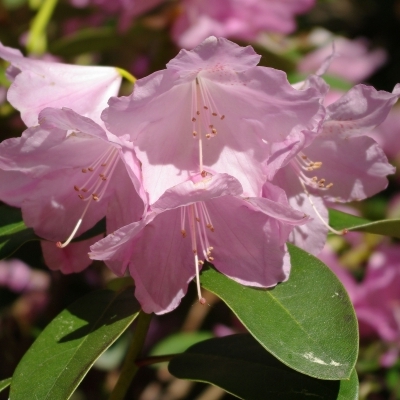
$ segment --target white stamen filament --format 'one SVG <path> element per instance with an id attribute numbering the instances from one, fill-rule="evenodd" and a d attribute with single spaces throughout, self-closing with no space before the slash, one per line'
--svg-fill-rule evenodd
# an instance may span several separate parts
<path id="1" fill-rule="evenodd" d="M 185 231 L 185 235 L 181 234 L 185 239 L 186 235 L 185 225 L 186 219 L 186 211 L 188 214 L 188 221 L 190 232 L 192 250 L 194 254 L 194 258 L 196 275 L 196 281 L 198 297 L 200 303 L 205 305 L 205 300 L 201 294 L 199 271 L 199 265 L 203 264 L 203 261 L 199 260 L 199 249 L 206 260 L 211 262 L 215 259 L 211 255 L 212 247 L 210 246 L 207 234 L 207 228 L 208 224 L 212 225 L 206 206 L 203 202 L 199 202 L 181 208 L 181 233 Z"/>
<path id="2" fill-rule="evenodd" d="M 200 173 L 204 173 L 203 154 L 203 142 L 204 138 L 208 140 L 214 138 L 218 133 L 218 129 L 214 124 L 219 120 L 223 120 L 226 116 L 219 113 L 206 85 L 204 83 L 201 78 L 197 77 L 192 84 L 192 104 L 191 109 L 192 113 L 191 117 L 192 125 L 192 129 L 191 133 L 193 138 L 199 140 L 199 165 Z"/>
<path id="3" fill-rule="evenodd" d="M 85 173 L 90 172 L 90 176 L 80 188 L 76 185 L 74 186 L 74 190 L 85 194 L 88 193 L 86 198 L 83 194 L 78 194 L 79 198 L 87 203 L 80 217 L 68 238 L 63 242 L 56 242 L 57 247 L 62 248 L 66 247 L 74 238 L 82 223 L 85 215 L 92 201 L 99 201 L 107 189 L 107 188 L 111 180 L 112 175 L 118 163 L 117 150 L 113 147 L 104 154 L 104 153 L 93 163 L 91 167 L 81 169 Z M 93 172 L 101 166 L 105 169 L 99 174 Z M 101 187 L 100 191 L 97 190 Z"/>
<path id="4" fill-rule="evenodd" d="M 55 243 L 58 248 L 63 248 L 67 246 L 73 239 L 80 226 L 87 211 L 91 202 L 92 201 L 89 201 L 86 205 L 84 210 L 81 215 L 81 216 L 76 224 L 69 237 L 63 243 L 59 242 Z M 91 200 L 92 198 L 89 199 Z"/>
<path id="5" fill-rule="evenodd" d="M 331 227 L 324 219 L 319 212 L 314 203 L 303 181 L 300 178 L 300 182 L 307 197 L 313 209 L 325 227 L 327 227 L 329 231 L 338 235 L 344 235 L 349 231 L 346 229 L 339 231 Z"/>

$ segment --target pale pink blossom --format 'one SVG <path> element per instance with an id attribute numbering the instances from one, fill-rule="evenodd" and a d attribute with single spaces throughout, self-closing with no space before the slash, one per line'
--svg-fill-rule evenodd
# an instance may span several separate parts
<path id="1" fill-rule="evenodd" d="M 399 90 L 398 85 L 392 93 L 378 91 L 371 87 L 357 84 L 337 101 L 328 107 L 326 117 L 317 135 L 302 135 L 293 136 L 287 141 L 285 149 L 279 144 L 267 163 L 276 166 L 269 171 L 278 171 L 274 176 L 269 176 L 273 183 L 283 188 L 287 193 L 291 206 L 304 211 L 314 219 L 308 224 L 294 229 L 290 239 L 297 245 L 314 254 L 318 254 L 322 250 L 329 227 L 327 223 L 328 218 L 327 205 L 331 202 L 346 202 L 365 199 L 386 188 L 388 182 L 386 176 L 394 173 L 395 169 L 389 164 L 386 155 L 375 141 L 365 134 L 383 121 L 398 98 Z M 284 167 L 278 170 L 277 165 Z"/>
<path id="2" fill-rule="evenodd" d="M 174 23 L 172 34 L 173 38 L 180 47 L 187 48 L 193 48 L 210 35 L 234 38 L 244 40 L 254 40 L 260 32 L 266 31 L 283 33 L 287 34 L 292 32 L 296 29 L 295 16 L 302 13 L 306 12 L 314 6 L 315 0 L 220 0 L 216 1 L 210 0 L 182 0 L 181 5 L 181 14 Z"/>
<path id="3" fill-rule="evenodd" d="M 21 117 L 25 124 L 30 127 L 38 124 L 38 116 L 41 110 L 47 107 L 54 107 L 58 108 L 67 107 L 84 116 L 91 118 L 97 123 L 102 124 L 100 117 L 101 112 L 105 107 L 109 98 L 118 93 L 122 77 L 115 67 L 89 66 L 79 66 L 27 58 L 23 56 L 19 50 L 4 46 L 0 42 L 0 57 L 11 63 L 7 71 L 7 77 L 12 83 L 7 94 L 8 101 L 21 113 Z"/>
<path id="4" fill-rule="evenodd" d="M 266 176 L 263 164 L 269 156 L 269 142 L 283 142 L 287 137 L 317 129 L 325 112 L 320 103 L 320 91 L 314 87 L 297 91 L 288 82 L 285 73 L 274 69 L 256 66 L 260 58 L 251 47 L 241 47 L 223 38 L 210 37 L 192 51 L 181 50 L 177 56 L 167 64 L 167 69 L 153 74 L 136 82 L 133 93 L 130 97 L 112 98 L 102 116 L 108 129 L 116 135 L 129 134 L 138 158 L 142 165 L 144 186 L 149 195 L 150 203 L 154 203 L 169 187 L 177 185 L 200 173 L 204 174 L 227 173 L 240 181 L 246 196 L 256 197 L 261 195 Z"/>
<path id="5" fill-rule="evenodd" d="M 289 256 L 285 243 L 293 226 L 304 223 L 307 219 L 305 215 L 289 207 L 285 194 L 281 189 L 268 183 L 265 189 L 266 198 L 241 198 L 242 190 L 240 183 L 234 178 L 226 174 L 218 174 L 204 178 L 200 174 L 195 181 L 189 180 L 167 190 L 150 208 L 147 215 L 142 220 L 121 228 L 91 247 L 90 258 L 103 260 L 118 275 L 123 275 L 128 267 L 135 282 L 135 294 L 145 312 L 166 313 L 177 307 L 187 290 L 188 283 L 196 276 L 199 300 L 203 304 L 199 283 L 199 272 L 204 260 L 212 262 L 219 271 L 242 284 L 263 288 L 274 286 L 288 278 L 290 267 Z"/>
<path id="6" fill-rule="evenodd" d="M 368 262 L 365 275 L 361 282 L 357 283 L 350 273 L 343 268 L 338 262 L 337 258 L 329 248 L 325 248 L 319 257 L 324 262 L 329 266 L 342 282 L 346 289 L 354 306 L 359 321 L 360 335 L 363 337 L 379 336 L 383 341 L 396 345 L 395 354 L 392 351 L 384 355 L 382 360 L 385 365 L 389 365 L 398 354 L 400 342 L 400 247 L 383 245 L 373 253 Z"/>
<path id="7" fill-rule="evenodd" d="M 303 57 L 298 65 L 299 72 L 306 73 L 314 73 L 320 66 L 332 53 L 332 41 L 334 42 L 335 50 L 335 56 L 331 62 L 328 70 L 328 74 L 339 77 L 354 83 L 358 83 L 363 81 L 369 77 L 387 61 L 387 54 L 385 50 L 380 47 L 369 51 L 369 44 L 367 40 L 363 38 L 359 38 L 351 40 L 343 37 L 336 37 L 329 43 Z"/>
<path id="8" fill-rule="evenodd" d="M 5 202 L 22 208 L 23 219 L 27 226 L 32 227 L 38 235 L 53 242 L 66 241 L 63 245 L 67 245 L 72 238 L 81 234 L 94 225 L 105 216 L 107 217 L 107 229 L 111 230 L 141 218 L 146 198 L 141 189 L 139 164 L 134 155 L 125 145 L 125 141 L 105 131 L 92 120 L 82 116 L 69 109 L 60 109 L 47 108 L 39 114 L 40 125 L 26 130 L 20 138 L 13 138 L 3 141 L 0 145 L 0 199 Z M 13 179 L 11 192 L 8 186 L 9 180 Z M 17 200 L 11 196 L 17 192 Z"/>

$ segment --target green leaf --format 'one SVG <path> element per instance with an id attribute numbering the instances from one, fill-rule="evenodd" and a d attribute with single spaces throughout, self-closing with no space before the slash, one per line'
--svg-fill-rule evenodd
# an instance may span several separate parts
<path id="1" fill-rule="evenodd" d="M 10 386 L 12 378 L 8 378 L 6 379 L 5 379 L 1 381 L 0 382 L 0 392 L 7 388 L 9 386 Z"/>
<path id="2" fill-rule="evenodd" d="M 46 327 L 21 360 L 14 373 L 11 385 L 10 397 L 14 400 L 39 399 L 44 400 L 68 400 L 98 357 L 113 344 L 118 337 L 122 334 L 138 315 L 140 307 L 134 297 L 132 286 L 123 291 L 117 292 L 109 290 L 96 291 L 80 299 L 64 310 Z"/>
<path id="3" fill-rule="evenodd" d="M 250 335 L 242 334 L 207 340 L 190 347 L 185 353 L 175 356 L 169 364 L 169 370 L 171 374 L 179 378 L 210 383 L 220 387 L 239 398 L 257 400 L 271 399 L 278 400 L 299 400 L 312 398 L 326 400 L 358 400 L 358 381 L 356 371 L 352 371 L 350 380 L 335 381 L 327 380 L 321 380 L 301 374 L 287 367 L 266 351 Z"/>
<path id="4" fill-rule="evenodd" d="M 198 331 L 194 332 L 182 332 L 171 335 L 159 342 L 154 347 L 150 353 L 150 356 L 156 356 L 170 354 L 180 353 L 184 351 L 193 345 L 197 343 L 213 337 L 213 333 L 206 331 Z"/>
<path id="5" fill-rule="evenodd" d="M 38 240 L 39 238 L 35 234 L 31 228 L 27 228 L 22 219 L 21 211 L 19 209 L 6 206 L 0 206 L 0 259 L 7 257 L 14 253 L 21 246 L 26 242 L 32 240 Z"/>
<path id="6" fill-rule="evenodd" d="M 400 219 L 393 219 L 376 221 L 372 221 L 339 211 L 330 208 L 329 213 L 329 222 L 332 227 L 338 230 L 347 229 L 350 231 L 357 231 L 389 236 L 397 238 L 400 238 Z"/>
<path id="7" fill-rule="evenodd" d="M 315 257 L 292 245 L 289 245 L 292 267 L 290 279 L 270 290 L 266 290 L 243 286 L 210 268 L 204 269 L 201 275 L 201 283 L 203 287 L 219 296 L 232 310 L 253 336 L 272 354 L 288 366 L 302 373 L 321 379 L 341 380 L 349 378 L 357 359 L 358 351 L 358 333 L 357 322 L 353 307 L 343 286 L 331 270 Z"/>

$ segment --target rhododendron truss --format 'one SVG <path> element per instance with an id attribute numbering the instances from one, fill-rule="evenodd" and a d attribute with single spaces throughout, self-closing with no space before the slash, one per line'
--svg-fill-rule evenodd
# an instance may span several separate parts
<path id="1" fill-rule="evenodd" d="M 129 134 L 138 158 L 142 166 L 144 187 L 149 196 L 150 203 L 154 203 L 169 188 L 183 182 L 200 173 L 204 176 L 217 173 L 226 173 L 236 178 L 242 186 L 244 196 L 260 197 L 267 174 L 263 165 L 270 155 L 270 143 L 284 142 L 287 136 L 316 131 L 324 115 L 324 109 L 320 102 L 320 91 L 316 85 L 300 91 L 293 88 L 288 82 L 284 72 L 269 68 L 256 66 L 260 58 L 250 46 L 242 47 L 223 38 L 210 37 L 192 51 L 181 50 L 179 54 L 167 64 L 167 68 L 137 81 L 131 96 L 110 99 L 108 108 L 103 113 L 103 118 L 109 130 L 117 136 Z"/>
<path id="2" fill-rule="evenodd" d="M 394 173 L 395 169 L 389 164 L 386 156 L 377 143 L 367 135 L 372 128 L 384 121 L 400 94 L 400 85 L 396 86 L 392 93 L 377 90 L 369 86 L 357 85 L 335 102 L 328 106 L 326 116 L 317 134 L 305 136 L 301 133 L 297 136 L 292 136 L 288 142 L 288 147 L 277 157 L 268 159 L 268 163 L 282 166 L 277 173 L 269 176 L 272 182 L 285 190 L 292 206 L 303 211 L 313 217 L 313 221 L 304 226 L 295 228 L 291 236 L 291 242 L 314 254 L 318 254 L 323 248 L 328 230 L 338 233 L 327 225 L 328 215 L 327 205 L 337 202 L 359 201 L 371 196 L 386 188 L 388 181 L 386 176 Z"/>
<path id="3" fill-rule="evenodd" d="M 141 217 L 146 199 L 141 188 L 139 167 L 134 155 L 125 145 L 124 140 L 104 131 L 101 127 L 91 120 L 68 109 L 45 108 L 39 115 L 40 125 L 27 129 L 20 138 L 14 138 L 6 140 L 0 144 L 0 167 L 2 171 L 0 178 L 4 182 L 13 177 L 14 181 L 11 191 L 4 183 L 0 196 L 2 200 L 12 205 L 13 192 L 18 194 L 18 202 L 22 209 L 23 217 L 27 226 L 32 227 L 39 236 L 51 241 L 65 241 L 58 246 L 64 247 L 77 235 L 86 231 L 107 214 L 107 228 L 111 231 L 122 225 L 136 220 Z M 131 207 L 125 207 L 123 202 L 129 202 Z"/>
<path id="4" fill-rule="evenodd" d="M 198 297 L 201 304 L 206 303 L 200 291 L 199 271 L 205 260 L 214 264 L 219 271 L 242 284 L 264 288 L 273 286 L 288 279 L 290 268 L 289 256 L 285 244 L 292 227 L 307 222 L 307 216 L 289 206 L 284 192 L 279 188 L 269 183 L 265 185 L 265 198 L 242 198 L 242 188 L 238 180 L 226 174 L 217 174 L 204 178 L 200 174 L 192 179 L 170 188 L 150 207 L 146 216 L 142 220 L 123 227 L 91 247 L 90 258 L 104 260 L 109 267 L 119 275 L 123 275 L 127 267 L 135 282 L 135 295 L 145 312 L 161 314 L 172 310 L 177 307 L 187 290 L 188 283 L 196 276 Z"/>

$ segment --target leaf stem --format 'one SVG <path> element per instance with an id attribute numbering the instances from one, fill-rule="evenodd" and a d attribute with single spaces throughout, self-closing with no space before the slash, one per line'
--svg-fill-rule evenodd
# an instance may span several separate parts
<path id="1" fill-rule="evenodd" d="M 151 314 L 147 314 L 142 311 L 140 311 L 138 318 L 138 322 L 136 327 L 134 336 L 123 365 L 118 381 L 111 394 L 109 400 L 123 400 L 130 385 L 132 380 L 139 368 L 139 365 L 135 362 L 143 346 L 151 320 Z"/>
<path id="2" fill-rule="evenodd" d="M 167 362 L 172 360 L 178 354 L 166 354 L 168 355 L 152 356 L 145 358 L 136 360 L 136 364 L 139 368 L 143 366 L 156 364 L 157 363 Z"/>

